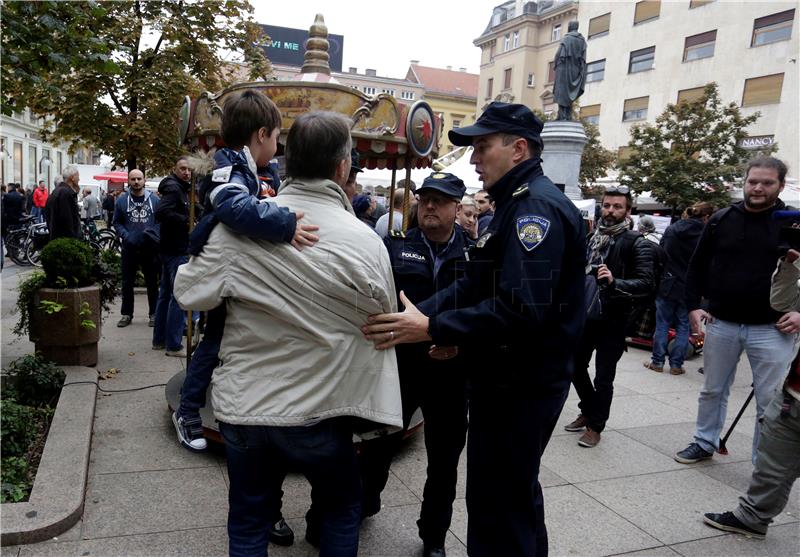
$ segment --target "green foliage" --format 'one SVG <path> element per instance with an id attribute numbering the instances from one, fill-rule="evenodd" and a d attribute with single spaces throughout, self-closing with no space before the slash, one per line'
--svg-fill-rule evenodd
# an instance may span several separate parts
<path id="1" fill-rule="evenodd" d="M 66 306 L 57 302 L 48 300 L 40 301 L 39 309 L 50 315 L 57 313 L 63 310 Z"/>
<path id="2" fill-rule="evenodd" d="M 171 167 L 178 152 L 175 120 L 185 95 L 195 96 L 204 90 L 217 90 L 225 85 L 232 68 L 221 58 L 235 52 L 250 68 L 250 79 L 265 78 L 271 73 L 271 67 L 263 54 L 261 29 L 252 18 L 253 8 L 247 0 L 135 0 L 119 2 L 3 2 L 2 67 L 2 107 L 7 114 L 26 105 L 38 116 L 51 116 L 50 128 L 43 133 L 48 141 L 67 140 L 76 148 L 82 142 L 93 145 L 112 157 L 116 164 L 161 173 Z"/>
<path id="3" fill-rule="evenodd" d="M 631 156 L 619 164 L 619 181 L 636 192 L 650 191 L 652 196 L 678 212 L 697 201 L 707 201 L 721 207 L 730 202 L 729 185 L 740 177 L 742 166 L 753 154 L 739 146 L 740 141 L 747 136 L 747 128 L 759 118 L 759 112 L 744 118 L 735 102 L 723 106 L 715 82 L 705 86 L 704 94 L 695 101 L 669 105 L 657 119 L 655 125 L 633 125 L 629 145 L 632 151 Z"/>
<path id="4" fill-rule="evenodd" d="M 90 306 L 87 302 L 82 302 L 79 314 L 81 321 L 80 326 L 86 329 L 96 329 L 96 324 L 90 318 L 92 314 Z"/>
<path id="5" fill-rule="evenodd" d="M 30 473 L 27 459 L 19 456 L 3 456 L 0 468 L 0 502 L 6 503 L 7 502 L 13 503 L 26 500 L 29 494 L 32 484 L 29 478 Z"/>
<path id="6" fill-rule="evenodd" d="M 93 257 L 92 250 L 88 244 L 73 238 L 59 238 L 48 243 L 41 252 L 41 262 L 46 278 L 47 285 L 51 287 L 60 287 L 57 282 L 59 278 L 70 288 L 89 286 L 92 282 L 92 273 Z"/>
<path id="7" fill-rule="evenodd" d="M 116 297 L 118 292 L 118 286 L 121 281 L 121 259 L 119 253 L 113 250 L 100 250 L 94 253 L 92 272 L 94 282 L 100 286 L 100 302 L 102 311 L 110 311 L 110 305 Z"/>
<path id="8" fill-rule="evenodd" d="M 19 404 L 11 399 L 3 399 L 0 403 L 0 442 L 2 446 L 2 452 L 4 456 L 23 456 L 27 453 L 29 446 L 36 438 L 38 432 L 31 426 L 36 420 L 39 412 L 36 408 Z"/>
<path id="9" fill-rule="evenodd" d="M 19 318 L 12 332 L 18 336 L 24 336 L 29 333 L 30 319 L 30 314 L 33 308 L 33 301 L 35 293 L 41 288 L 45 286 L 45 274 L 40 271 L 35 271 L 19 283 L 18 288 L 19 295 L 18 295 L 16 307 Z"/>
<path id="10" fill-rule="evenodd" d="M 45 407 L 54 405 L 58 398 L 65 379 L 65 373 L 53 363 L 43 358 L 38 354 L 33 355 L 27 355 L 11 362 L 6 370 L 9 386 L 5 388 L 8 392 L 8 397 L 12 397 L 20 404 L 38 407 Z M 7 398 L 5 391 L 2 398 Z"/>
<path id="11" fill-rule="evenodd" d="M 603 147 L 600 141 L 600 137 L 599 128 L 594 124 L 587 122 L 582 122 L 587 136 L 587 142 L 584 148 L 581 160 L 581 165 L 579 177 L 579 182 L 582 187 L 587 187 L 594 183 L 599 179 L 606 176 L 608 169 L 616 162 L 616 157 L 613 152 Z"/>

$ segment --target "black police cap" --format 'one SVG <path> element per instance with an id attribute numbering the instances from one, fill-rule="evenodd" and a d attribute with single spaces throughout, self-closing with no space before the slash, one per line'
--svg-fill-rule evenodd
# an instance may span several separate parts
<path id="1" fill-rule="evenodd" d="M 416 190 L 416 194 L 421 194 L 428 190 L 435 190 L 449 197 L 459 200 L 463 197 L 466 191 L 466 187 L 461 179 L 454 175 L 449 173 L 439 172 L 435 172 L 424 179 L 422 186 Z"/>
<path id="2" fill-rule="evenodd" d="M 543 145 L 541 135 L 544 123 L 525 105 L 496 102 L 492 102 L 473 125 L 450 130 L 448 135 L 452 144 L 459 146 L 471 146 L 474 137 L 498 133 L 503 133 L 520 136 L 535 143 L 542 149 Z"/>
<path id="3" fill-rule="evenodd" d="M 363 168 L 359 166 L 359 154 L 355 149 L 351 149 L 351 167 L 350 172 L 353 173 L 353 172 L 358 173 L 363 172 Z"/>

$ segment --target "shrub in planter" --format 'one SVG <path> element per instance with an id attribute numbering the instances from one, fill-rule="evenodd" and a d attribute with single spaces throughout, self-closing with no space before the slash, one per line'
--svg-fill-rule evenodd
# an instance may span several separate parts
<path id="1" fill-rule="evenodd" d="M 12 398 L 21 404 L 38 407 L 43 406 L 55 406 L 65 379 L 65 372 L 52 363 L 37 355 L 27 355 L 10 363 L 6 373 L 8 379 L 7 386 L 10 396 L 4 393 L 4 398 Z"/>
<path id="2" fill-rule="evenodd" d="M 86 243 L 70 238 L 62 238 L 51 241 L 42 251 L 41 260 L 46 279 L 46 286 L 53 288 L 75 288 L 87 286 L 93 283 L 92 270 L 94 258 L 91 247 Z"/>

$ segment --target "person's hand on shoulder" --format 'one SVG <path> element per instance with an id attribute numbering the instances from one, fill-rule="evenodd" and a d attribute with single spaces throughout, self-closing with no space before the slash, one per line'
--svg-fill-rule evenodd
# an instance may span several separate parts
<path id="1" fill-rule="evenodd" d="M 295 233 L 291 241 L 291 245 L 300 251 L 305 247 L 310 247 L 319 241 L 319 236 L 312 233 L 319 230 L 319 226 L 311 224 L 301 223 L 300 222 L 304 217 L 304 213 L 301 211 L 297 211 L 295 215 L 297 222 Z"/>

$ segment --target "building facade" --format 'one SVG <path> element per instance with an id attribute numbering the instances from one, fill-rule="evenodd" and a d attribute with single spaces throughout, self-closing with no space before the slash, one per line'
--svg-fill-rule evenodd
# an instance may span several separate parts
<path id="1" fill-rule="evenodd" d="M 798 2 L 725 2 L 718 0 L 677 0 L 673 1 L 583 2 L 508 2 L 495 8 L 489 28 L 474 43 L 482 47 L 481 90 L 487 93 L 494 82 L 493 96 L 486 93 L 484 101 L 506 91 L 515 101 L 546 112 L 556 110 L 552 103 L 552 73 L 538 90 L 538 76 L 551 62 L 569 20 L 578 20 L 579 30 L 587 40 L 587 82 L 583 96 L 579 100 L 581 117 L 598 124 L 603 145 L 625 156 L 631 126 L 637 123 L 653 123 L 669 104 L 698 96 L 707 83 L 717 82 L 722 103 L 736 102 L 745 116 L 758 112 L 761 118 L 749 128 L 743 147 L 755 148 L 778 143 L 778 157 L 788 162 L 790 176 L 798 177 L 800 160 L 797 128 L 800 84 L 798 80 Z M 528 44 L 528 37 L 539 35 L 538 56 L 514 53 L 514 33 L 519 33 L 520 49 L 535 51 L 537 46 Z M 497 84 L 509 67 L 512 73 L 510 86 L 497 92 Z M 529 73 L 534 73 L 533 91 L 526 91 Z M 541 41 L 549 26 L 551 43 Z M 509 35 L 511 50 L 504 52 L 505 40 Z M 513 17 L 503 18 L 510 8 Z"/>
<path id="2" fill-rule="evenodd" d="M 478 93 L 478 108 L 481 112 L 491 101 L 516 102 L 546 113 L 558 112 L 552 96 L 553 74 L 552 63 L 561 39 L 566 32 L 568 22 L 577 19 L 578 3 L 573 1 L 560 1 L 524 2 L 512 0 L 494 8 L 489 24 L 481 36 L 473 42 L 481 49 L 481 60 Z"/>
<path id="3" fill-rule="evenodd" d="M 71 154 L 66 143 L 56 145 L 44 142 L 40 133 L 45 121 L 31 114 L 29 108 L 10 117 L 0 115 L 0 180 L 3 184 L 18 183 L 26 188 L 35 186 L 39 180 L 44 180 L 50 190 L 54 188 L 55 177 L 59 175 L 64 167 L 71 163 L 84 164 L 97 164 L 98 156 L 88 149 L 77 149 Z"/>

